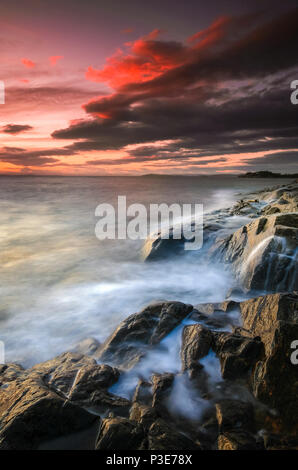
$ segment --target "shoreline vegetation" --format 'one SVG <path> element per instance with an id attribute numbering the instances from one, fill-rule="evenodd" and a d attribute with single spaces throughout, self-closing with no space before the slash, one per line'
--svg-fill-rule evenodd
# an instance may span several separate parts
<path id="1" fill-rule="evenodd" d="M 0 449 L 18 450 L 27 449 L 166 450 L 247 450 L 298 449 L 297 428 L 298 415 L 297 398 L 298 394 L 297 367 L 293 361 L 293 344 L 298 338 L 298 288 L 297 265 L 298 211 L 298 183 L 294 181 L 245 196 L 232 207 L 211 212 L 204 221 L 204 247 L 198 258 L 198 262 L 210 263 L 219 262 L 234 275 L 234 286 L 219 303 L 193 305 L 171 300 L 155 302 L 126 318 L 102 344 L 91 338 L 86 338 L 71 350 L 27 370 L 15 363 L 0 365 Z M 170 335 L 180 346 L 179 372 L 153 373 L 149 378 L 145 376 L 144 365 L 147 357 L 159 348 Z M 183 240 L 163 239 L 157 234 L 144 246 L 144 262 L 151 263 L 167 258 L 183 256 Z M 119 384 L 138 376 L 137 385 L 129 397 L 121 396 Z M 239 219 L 239 227 L 227 232 L 230 218 Z M 219 377 L 215 372 L 218 365 Z"/>
<path id="2" fill-rule="evenodd" d="M 298 178 L 298 173 L 290 174 L 276 173 L 269 171 L 259 171 L 257 172 L 248 172 L 244 174 L 238 175 L 239 178 L 287 178 Z"/>

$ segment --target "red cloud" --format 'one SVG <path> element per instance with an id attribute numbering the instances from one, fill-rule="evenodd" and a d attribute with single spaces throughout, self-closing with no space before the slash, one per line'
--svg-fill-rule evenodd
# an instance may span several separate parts
<path id="1" fill-rule="evenodd" d="M 186 49 L 180 43 L 155 41 L 155 38 L 163 31 L 156 29 L 145 37 L 126 44 L 130 49 L 129 53 L 125 54 L 122 50 L 117 51 L 114 55 L 107 59 L 106 64 L 102 69 L 98 70 L 90 66 L 86 72 L 86 78 L 91 81 L 108 83 L 112 88 L 117 89 L 124 85 L 132 83 L 141 83 L 149 81 L 180 64 L 185 60 L 185 55 Z"/>
<path id="2" fill-rule="evenodd" d="M 28 68 L 34 68 L 36 65 L 36 63 L 27 58 L 22 58 L 21 61 L 24 66 Z"/>
<path id="3" fill-rule="evenodd" d="M 58 55 L 56 56 L 51 56 L 50 55 L 49 60 L 52 66 L 55 66 L 57 64 L 58 60 L 60 60 L 64 58 L 64 56 Z"/>

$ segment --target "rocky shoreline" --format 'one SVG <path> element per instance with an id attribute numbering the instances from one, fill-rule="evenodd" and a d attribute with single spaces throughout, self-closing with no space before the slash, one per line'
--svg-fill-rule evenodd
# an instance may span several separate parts
<path id="1" fill-rule="evenodd" d="M 215 450 L 298 449 L 297 425 L 298 367 L 291 359 L 293 342 L 298 340 L 298 278 L 297 274 L 298 184 L 293 182 L 244 197 L 232 208 L 211 213 L 205 217 L 203 250 L 197 254 L 198 262 L 218 262 L 231 271 L 235 279 L 234 288 L 221 303 L 192 305 L 174 301 L 162 301 L 150 304 L 140 312 L 131 315 L 123 321 L 102 345 L 90 337 L 82 342 L 73 350 L 26 370 L 16 364 L 0 364 L 0 449 L 87 448 L 101 450 Z M 177 373 L 166 371 L 146 377 L 142 372 L 142 366 L 149 354 L 157 348 L 162 348 L 164 340 L 174 333 L 180 345 L 180 362 Z M 144 256 L 147 262 L 166 257 L 183 256 L 182 249 L 183 240 L 163 240 L 160 233 L 146 242 Z M 171 402 L 175 393 L 176 400 L 187 401 L 189 397 L 178 391 L 190 390 L 201 409 L 200 415 L 177 413 Z M 113 392 L 115 385 L 137 371 L 139 380 L 132 394 L 127 398 Z M 217 361 L 221 376 L 214 379 L 205 362 L 210 357 Z"/>

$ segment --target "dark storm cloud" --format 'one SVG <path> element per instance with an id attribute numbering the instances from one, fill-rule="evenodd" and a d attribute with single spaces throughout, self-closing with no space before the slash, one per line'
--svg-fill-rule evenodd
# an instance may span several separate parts
<path id="1" fill-rule="evenodd" d="M 158 76 L 146 81 L 139 80 L 129 82 L 117 83 L 113 94 L 93 100 L 85 105 L 85 110 L 91 117 L 53 133 L 55 139 L 72 139 L 77 140 L 67 148 L 76 151 L 105 150 L 119 150 L 128 145 L 139 144 L 144 145 L 129 152 L 132 160 L 123 159 L 123 163 L 130 161 L 152 162 L 161 160 L 203 158 L 208 156 L 298 148 L 297 122 L 298 106 L 293 106 L 290 101 L 290 81 L 298 78 L 295 59 L 298 48 L 298 8 L 275 19 L 260 22 L 260 15 L 249 15 L 238 18 L 229 17 L 215 23 L 190 41 L 191 45 L 199 37 L 199 43 L 191 46 L 145 39 L 136 45 L 139 54 L 153 55 L 168 66 Z M 151 146 L 150 142 L 174 140 L 169 146 Z M 88 164 L 101 165 L 103 160 L 90 160 Z M 119 165 L 121 159 L 113 159 Z M 106 163 L 114 164 L 108 159 Z"/>
<path id="2" fill-rule="evenodd" d="M 19 166 L 44 166 L 56 163 L 60 160 L 51 157 L 55 156 L 65 156 L 74 154 L 73 150 L 69 150 L 66 148 L 57 149 L 39 150 L 29 151 L 25 149 L 21 148 L 13 147 L 4 147 L 0 149 L 0 161 L 12 164 Z"/>
<path id="3" fill-rule="evenodd" d="M 29 125 L 23 125 L 11 124 L 7 124 L 0 129 L 1 132 L 11 134 L 18 134 L 23 132 L 28 131 L 33 129 L 33 127 Z"/>
<path id="4" fill-rule="evenodd" d="M 298 169 L 298 149 L 297 151 L 283 152 L 277 152 L 273 154 L 268 154 L 260 158 L 257 158 L 246 160 L 246 163 L 250 164 L 259 165 L 277 165 L 281 166 L 286 165 L 296 165 Z"/>

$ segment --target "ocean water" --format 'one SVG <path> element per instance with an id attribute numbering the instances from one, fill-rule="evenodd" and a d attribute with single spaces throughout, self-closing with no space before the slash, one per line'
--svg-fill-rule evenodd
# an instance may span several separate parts
<path id="1" fill-rule="evenodd" d="M 27 367 L 52 357 L 70 348 L 79 341 L 91 336 L 102 342 L 124 318 L 154 300 L 178 300 L 193 304 L 210 301 L 221 301 L 232 284 L 232 278 L 219 266 L 201 266 L 190 253 L 186 257 L 152 263 L 143 263 L 141 256 L 143 240 L 98 240 L 95 235 L 95 209 L 99 203 L 110 203 L 116 205 L 118 195 L 126 195 L 128 204 L 141 203 L 148 207 L 150 203 L 192 203 L 203 204 L 205 212 L 220 208 L 229 207 L 243 194 L 272 185 L 280 184 L 285 180 L 251 180 L 232 177 L 8 177 L 1 176 L 0 181 L 0 338 L 5 344 L 6 362 L 18 362 Z"/>

